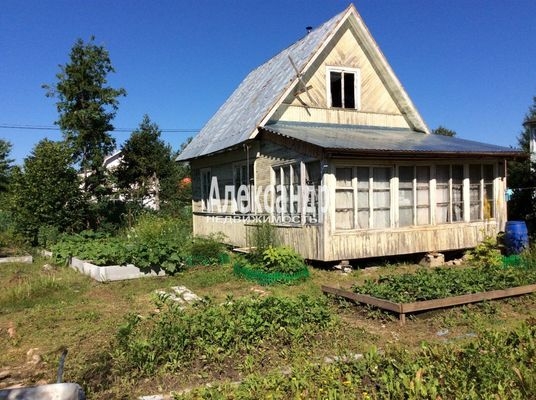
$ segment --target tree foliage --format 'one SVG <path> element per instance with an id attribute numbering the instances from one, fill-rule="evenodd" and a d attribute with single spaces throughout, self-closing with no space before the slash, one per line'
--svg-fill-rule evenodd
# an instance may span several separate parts
<path id="1" fill-rule="evenodd" d="M 528 127 L 524 126 L 518 138 L 518 144 L 521 150 L 527 154 L 527 158 L 523 160 L 510 162 L 508 166 L 508 186 L 514 190 L 510 201 L 508 205 L 508 214 L 509 219 L 534 219 L 536 216 L 536 207 L 534 195 L 536 184 L 535 165 L 531 165 L 530 156 L 530 132 Z M 536 95 L 524 118 L 523 122 L 536 117 Z"/>
<path id="2" fill-rule="evenodd" d="M 158 209 L 159 201 L 158 202 L 161 181 L 171 175 L 173 170 L 172 148 L 160 139 L 161 132 L 157 124 L 151 121 L 148 115 L 144 115 L 143 119 L 139 126 L 121 148 L 122 157 L 121 163 L 115 172 L 118 185 L 127 199 L 134 201 L 141 206 L 145 205 L 149 200 L 153 199 Z"/>
<path id="3" fill-rule="evenodd" d="M 9 158 L 10 152 L 12 147 L 10 143 L 0 138 L 0 193 L 6 191 L 8 186 L 9 176 L 10 171 L 13 160 Z"/>
<path id="4" fill-rule="evenodd" d="M 434 134 L 452 137 L 456 136 L 457 133 L 456 132 L 445 127 L 441 125 L 437 128 L 432 130 L 433 135 Z"/>
<path id="5" fill-rule="evenodd" d="M 115 147 L 115 139 L 108 133 L 114 129 L 112 122 L 118 107 L 118 97 L 127 95 L 123 88 L 116 89 L 109 86 L 107 78 L 109 74 L 115 72 L 110 59 L 108 51 L 102 46 L 96 45 L 92 36 L 87 44 L 81 39 L 77 40 L 71 50 L 68 63 L 60 66 L 60 71 L 56 76 L 57 82 L 51 86 L 47 85 L 42 86 L 48 90 L 47 96 L 57 98 L 56 104 L 59 115 L 57 123 L 63 131 L 66 142 L 71 146 L 74 161 L 79 162 L 82 169 L 87 172 L 84 184 L 85 190 L 99 198 L 99 188 L 105 179 L 105 175 L 102 166 L 105 156 L 112 152 Z"/>
<path id="6" fill-rule="evenodd" d="M 24 161 L 23 168 L 17 167 L 13 169 L 12 180 L 10 191 L 10 208 L 17 228 L 32 244 L 36 244 L 40 228 L 53 227 L 62 232 L 78 231 L 84 228 L 84 217 L 86 205 L 76 170 L 71 166 L 72 154 L 69 147 L 63 142 L 55 142 L 45 139 L 37 144 L 31 154 Z"/>

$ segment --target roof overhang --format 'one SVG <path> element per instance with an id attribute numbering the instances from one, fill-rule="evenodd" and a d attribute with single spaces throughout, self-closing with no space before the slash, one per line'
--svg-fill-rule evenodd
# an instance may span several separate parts
<path id="1" fill-rule="evenodd" d="M 519 150 L 515 149 L 446 136 L 427 134 L 407 129 L 346 125 L 299 123 L 283 123 L 279 122 L 259 128 L 265 138 L 292 147 L 297 147 L 310 154 L 331 158 L 359 157 L 364 158 L 461 158 L 485 158 L 518 159 L 526 158 L 527 154 Z"/>

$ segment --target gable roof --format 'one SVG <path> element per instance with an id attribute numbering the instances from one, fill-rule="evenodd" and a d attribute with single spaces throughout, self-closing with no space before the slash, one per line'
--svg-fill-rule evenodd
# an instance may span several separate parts
<path id="1" fill-rule="evenodd" d="M 361 44 L 374 66 L 378 70 L 393 98 L 414 129 L 429 134 L 427 127 L 372 37 L 354 6 L 350 5 L 346 10 L 338 14 L 268 61 L 251 72 L 177 158 L 183 161 L 221 151 L 255 137 L 260 127 L 267 123 L 277 108 L 296 85 L 299 79 L 288 57 L 290 56 L 301 76 L 307 70 L 342 25 L 348 20 L 360 39 Z"/>
<path id="2" fill-rule="evenodd" d="M 311 144 L 328 152 L 339 154 L 369 154 L 389 156 L 393 154 L 415 156 L 421 155 L 426 156 L 435 155 L 449 157 L 458 157 L 462 155 L 475 156 L 524 157 L 523 153 L 516 149 L 440 135 L 419 133 L 405 128 L 389 128 L 365 126 L 291 122 L 279 122 L 272 124 L 268 124 L 262 128 L 263 133 L 284 137 Z"/>

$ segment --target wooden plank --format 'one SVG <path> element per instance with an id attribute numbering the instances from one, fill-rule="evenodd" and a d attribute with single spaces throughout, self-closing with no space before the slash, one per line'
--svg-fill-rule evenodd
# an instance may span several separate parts
<path id="1" fill-rule="evenodd" d="M 401 312 L 401 305 L 398 303 L 394 303 L 387 300 L 381 299 L 366 295 L 354 293 L 346 290 L 330 287 L 322 285 L 321 290 L 325 293 L 336 295 L 345 298 L 352 300 L 356 302 L 363 303 L 375 306 L 379 308 L 399 313 Z"/>
<path id="2" fill-rule="evenodd" d="M 366 295 L 354 293 L 346 290 L 321 285 L 321 290 L 325 293 L 339 296 L 356 302 L 363 303 L 377 307 L 381 309 L 392 311 L 398 313 L 401 325 L 405 325 L 406 313 L 429 310 L 466 304 L 487 300 L 491 300 L 527 294 L 536 292 L 536 284 L 528 285 L 505 289 L 451 297 L 410 303 L 396 303 Z"/>
<path id="3" fill-rule="evenodd" d="M 521 295 L 531 293 L 536 291 L 536 284 L 529 285 L 505 289 L 458 296 L 432 300 L 401 304 L 400 312 L 406 313 L 420 311 L 428 310 L 465 304 L 508 297 Z"/>

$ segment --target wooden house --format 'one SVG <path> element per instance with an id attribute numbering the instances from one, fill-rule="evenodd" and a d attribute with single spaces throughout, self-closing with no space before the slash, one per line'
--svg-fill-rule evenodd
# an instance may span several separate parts
<path id="1" fill-rule="evenodd" d="M 192 169 L 193 207 L 193 228 L 196 235 L 224 232 L 230 244 L 242 247 L 251 246 L 250 233 L 258 222 L 270 220 L 280 241 L 292 247 L 308 259 L 328 261 L 472 248 L 487 235 L 492 235 L 503 229 L 506 217 L 505 189 L 506 181 L 506 160 L 522 156 L 520 152 L 509 148 L 432 134 L 387 62 L 354 6 L 346 9 L 250 73 L 180 155 L 178 161 L 189 161 Z"/>

